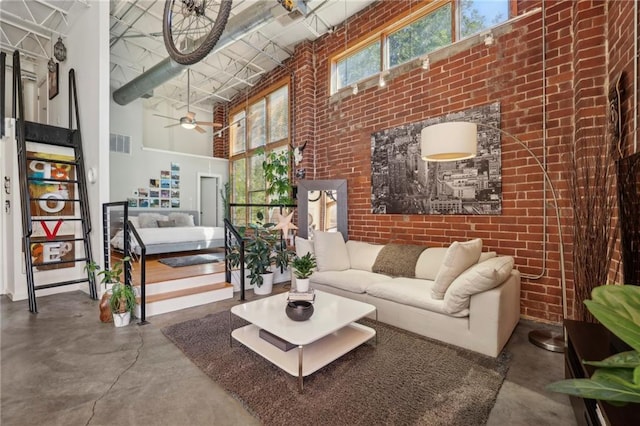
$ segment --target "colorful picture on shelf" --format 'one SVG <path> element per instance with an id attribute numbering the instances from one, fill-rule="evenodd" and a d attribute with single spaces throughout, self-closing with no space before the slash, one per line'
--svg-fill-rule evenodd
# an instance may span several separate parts
<path id="1" fill-rule="evenodd" d="M 42 271 L 69 268 L 75 267 L 75 242 L 71 241 L 50 241 L 45 237 L 32 237 L 32 243 L 30 247 L 31 258 L 34 265 L 34 270 L 38 271 Z M 69 235 L 58 235 L 57 238 L 66 238 L 70 239 L 75 238 L 73 234 Z"/>
<path id="2" fill-rule="evenodd" d="M 180 208 L 180 200 L 178 199 L 171 199 L 171 207 L 174 208 Z"/>
<path id="3" fill-rule="evenodd" d="M 152 198 L 158 198 L 161 191 L 152 189 L 149 191 L 149 197 Z"/>
<path id="4" fill-rule="evenodd" d="M 127 199 L 128 205 L 128 207 L 138 207 L 138 199 L 134 198 L 129 198 Z"/>
<path id="5" fill-rule="evenodd" d="M 160 203 L 158 198 L 150 198 L 149 207 L 154 208 L 155 208 L 159 207 Z"/>
<path id="6" fill-rule="evenodd" d="M 171 172 L 167 170 L 164 170 L 160 172 L 161 179 L 170 179 L 171 173 Z"/>
<path id="7" fill-rule="evenodd" d="M 172 189 L 176 189 L 180 187 L 180 181 L 175 179 L 172 179 L 171 182 L 171 187 Z"/>
<path id="8" fill-rule="evenodd" d="M 180 168 L 180 167 L 178 163 L 173 163 L 172 161 L 171 166 L 171 171 L 174 172 L 179 172 Z"/>
<path id="9" fill-rule="evenodd" d="M 171 186 L 171 180 L 169 179 L 162 179 L 161 182 L 161 188 L 170 188 Z"/>
<path id="10" fill-rule="evenodd" d="M 170 200 L 166 200 L 165 199 L 161 200 L 161 207 L 164 208 L 169 208 L 170 206 Z"/>
<path id="11" fill-rule="evenodd" d="M 160 186 L 160 179 L 150 179 L 149 182 L 149 187 L 152 188 L 159 188 Z"/>
<path id="12" fill-rule="evenodd" d="M 144 208 L 148 208 L 149 206 L 149 199 L 145 198 L 140 198 L 139 201 L 139 207 Z"/>
<path id="13" fill-rule="evenodd" d="M 165 189 L 161 190 L 161 198 L 170 198 L 170 190 L 163 190 Z"/>
<path id="14" fill-rule="evenodd" d="M 55 160 L 66 162 L 75 161 L 72 156 L 34 152 L 27 152 L 27 158 L 37 157 L 38 159 L 27 160 L 27 173 L 29 194 L 32 199 L 30 207 L 32 216 L 71 216 L 75 214 L 75 202 L 67 201 L 75 198 L 75 185 L 71 183 L 64 183 L 75 179 L 75 166 L 62 163 L 56 163 Z"/>

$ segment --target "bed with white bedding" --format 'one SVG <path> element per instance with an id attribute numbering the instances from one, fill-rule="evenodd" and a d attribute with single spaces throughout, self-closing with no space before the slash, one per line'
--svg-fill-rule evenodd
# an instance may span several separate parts
<path id="1" fill-rule="evenodd" d="M 155 254 L 208 249 L 224 246 L 224 227 L 196 226 L 197 215 L 192 212 L 155 212 L 142 210 L 129 212 L 129 218 L 146 247 L 146 254 Z M 124 232 L 122 228 L 122 217 L 111 221 L 117 223 L 117 232 L 113 233 L 110 242 L 113 249 L 124 251 Z M 131 236 L 131 251 L 139 255 L 141 251 L 136 239 Z"/>

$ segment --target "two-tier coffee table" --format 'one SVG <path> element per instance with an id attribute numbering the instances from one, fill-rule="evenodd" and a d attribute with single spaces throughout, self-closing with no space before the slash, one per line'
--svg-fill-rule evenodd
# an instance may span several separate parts
<path id="1" fill-rule="evenodd" d="M 231 337 L 298 379 L 299 392 L 303 390 L 303 377 L 311 374 L 374 337 L 377 332 L 372 328 L 354 322 L 376 311 L 375 306 L 328 293 L 315 290 L 314 314 L 306 321 L 296 322 L 286 317 L 287 292 L 232 307 L 230 312 L 252 324 L 231 331 Z M 284 351 L 258 336 L 260 328 L 296 346 L 297 350 Z M 231 315 L 229 321 L 231 330 Z"/>

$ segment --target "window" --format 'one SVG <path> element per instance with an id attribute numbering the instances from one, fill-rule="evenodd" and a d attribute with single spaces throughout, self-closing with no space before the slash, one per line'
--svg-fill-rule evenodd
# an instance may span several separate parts
<path id="1" fill-rule="evenodd" d="M 392 24 L 377 30 L 345 51 L 333 56 L 331 63 L 331 90 L 332 94 L 359 81 L 375 75 L 390 68 L 420 57 L 463 38 L 471 36 L 509 19 L 510 8 L 515 5 L 516 0 L 435 0 L 425 2 L 424 7 L 399 18 Z M 384 63 L 380 62 L 384 57 Z"/>
<path id="2" fill-rule="evenodd" d="M 266 154 L 289 149 L 289 124 L 290 120 L 289 101 L 289 81 L 285 80 L 275 85 L 248 101 L 245 105 L 231 112 L 230 153 L 231 202 L 238 204 L 265 204 L 269 202 L 266 192 L 264 173 L 262 165 Z M 255 222 L 257 211 L 264 209 L 256 208 L 233 207 L 231 214 L 233 223 L 240 226 Z"/>

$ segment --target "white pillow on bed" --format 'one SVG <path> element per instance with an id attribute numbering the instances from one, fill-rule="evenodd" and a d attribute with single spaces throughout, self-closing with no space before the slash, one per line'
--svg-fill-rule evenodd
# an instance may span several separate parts
<path id="1" fill-rule="evenodd" d="M 158 228 L 157 221 L 162 220 L 168 220 L 167 217 L 160 214 L 154 213 L 139 213 L 138 217 L 140 228 Z"/>
<path id="2" fill-rule="evenodd" d="M 128 219 L 135 228 L 140 228 L 139 218 L 134 216 L 135 217 L 131 217 L 131 215 Z"/>
<path id="3" fill-rule="evenodd" d="M 176 227 L 191 227 L 195 226 L 193 216 L 186 213 L 170 213 L 167 218 L 174 221 Z"/>

